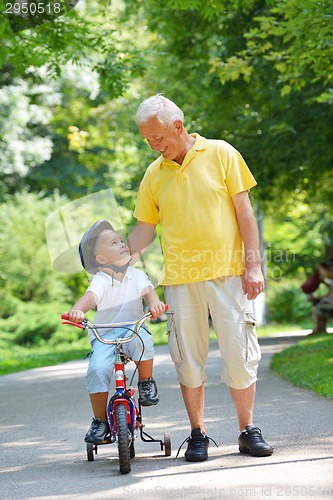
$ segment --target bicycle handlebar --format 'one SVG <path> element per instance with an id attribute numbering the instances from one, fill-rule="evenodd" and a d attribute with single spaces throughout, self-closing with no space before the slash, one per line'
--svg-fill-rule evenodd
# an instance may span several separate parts
<path id="1" fill-rule="evenodd" d="M 132 340 L 139 330 L 144 322 L 148 320 L 152 316 L 150 312 L 148 312 L 135 322 L 123 322 L 104 324 L 93 324 L 85 317 L 82 323 L 77 323 L 69 321 L 69 314 L 65 313 L 61 313 L 62 324 L 68 324 L 79 328 L 84 330 L 87 327 L 93 332 L 95 336 L 100 342 L 105 344 L 112 345 L 126 343 Z M 118 338 L 114 340 L 105 340 L 99 333 L 97 329 L 109 328 L 115 328 L 129 326 L 134 324 L 135 326 L 133 332 L 131 336 L 127 338 Z M 165 304 L 165 312 L 169 308 L 167 304 Z"/>

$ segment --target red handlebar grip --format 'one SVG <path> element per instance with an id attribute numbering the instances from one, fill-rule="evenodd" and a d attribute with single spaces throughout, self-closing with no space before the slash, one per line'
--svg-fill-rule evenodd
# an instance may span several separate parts
<path id="1" fill-rule="evenodd" d="M 165 304 L 165 310 L 166 312 L 169 308 L 168 304 Z"/>
<path id="2" fill-rule="evenodd" d="M 69 320 L 69 316 L 67 313 L 63 313 L 61 314 L 62 324 L 65 324 L 75 326 L 79 328 L 84 330 L 86 326 L 85 324 L 77 323 L 70 321 Z"/>

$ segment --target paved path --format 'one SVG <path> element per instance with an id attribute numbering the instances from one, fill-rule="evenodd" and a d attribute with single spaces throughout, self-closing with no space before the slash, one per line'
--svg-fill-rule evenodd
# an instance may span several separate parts
<path id="1" fill-rule="evenodd" d="M 185 499 L 280 498 L 333 498 L 333 402 L 305 390 L 294 388 L 274 375 L 268 368 L 271 355 L 300 338 L 283 335 L 261 340 L 263 356 L 260 369 L 256 403 L 256 424 L 261 427 L 266 440 L 276 448 L 272 457 L 256 458 L 238 454 L 237 441 L 238 433 L 235 413 L 228 390 L 219 381 L 220 364 L 216 343 L 212 342 L 207 367 L 206 413 L 207 431 L 218 443 L 219 447 L 211 446 L 209 459 L 202 463 L 187 463 L 184 459 L 184 448 L 177 460 L 173 460 L 178 447 L 189 432 L 187 420 L 174 370 L 165 346 L 158 347 L 155 363 L 155 376 L 158 382 L 161 400 L 157 407 L 145 409 L 143 416 L 147 432 L 161 439 L 166 431 L 171 433 L 173 453 L 171 457 L 165 457 L 157 444 L 143 443 L 140 439 L 136 439 L 136 457 L 132 462 L 132 472 L 127 475 L 119 475 L 116 444 L 101 447 L 94 462 L 87 462 L 83 437 L 90 423 L 91 413 L 84 385 L 85 361 L 73 362 L 51 367 L 37 369 L 0 377 L 0 499 L 66 500 L 71 499 L 126 499 L 130 498 L 157 499 L 181 498 Z"/>

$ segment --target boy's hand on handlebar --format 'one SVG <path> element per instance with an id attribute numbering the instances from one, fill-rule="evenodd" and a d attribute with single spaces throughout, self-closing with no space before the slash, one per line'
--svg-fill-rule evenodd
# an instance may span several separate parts
<path id="1" fill-rule="evenodd" d="M 69 320 L 72 322 L 81 324 L 83 322 L 84 318 L 84 312 L 80 310 L 72 309 L 74 310 L 70 310 L 68 314 L 69 316 Z"/>
<path id="2" fill-rule="evenodd" d="M 154 318 L 154 320 L 159 316 L 166 310 L 166 305 L 161 301 L 159 301 L 155 303 L 150 305 L 148 310 L 151 314 L 153 320 Z"/>

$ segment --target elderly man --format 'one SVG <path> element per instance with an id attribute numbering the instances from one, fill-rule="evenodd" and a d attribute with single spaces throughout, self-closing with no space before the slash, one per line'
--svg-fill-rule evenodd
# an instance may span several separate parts
<path id="1" fill-rule="evenodd" d="M 156 225 L 161 223 L 164 260 L 163 283 L 167 302 L 174 313 L 168 327 L 170 355 L 175 365 L 186 409 L 190 420 L 191 430 L 185 455 L 187 461 L 195 462 L 207 460 L 209 439 L 206 433 L 204 421 L 204 397 L 205 367 L 209 346 L 209 314 L 212 319 L 218 342 L 223 364 L 221 380 L 229 386 L 238 417 L 240 434 L 238 439 L 239 451 L 256 456 L 269 456 L 274 449 L 265 442 L 260 429 L 253 425 L 253 409 L 260 351 L 255 332 L 255 320 L 252 313 L 252 301 L 264 290 L 264 280 L 260 265 L 259 236 L 248 193 L 256 182 L 240 154 L 227 142 L 220 140 L 209 140 L 197 134 L 189 134 L 183 126 L 184 116 L 182 110 L 173 102 L 161 95 L 156 95 L 142 102 L 137 111 L 136 120 L 141 135 L 160 156 L 148 167 L 140 186 L 134 216 L 139 220 L 129 239 L 132 254 L 142 252 L 153 239 Z"/>

